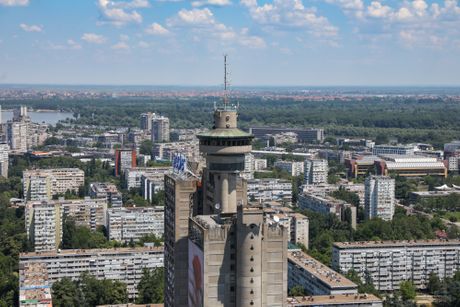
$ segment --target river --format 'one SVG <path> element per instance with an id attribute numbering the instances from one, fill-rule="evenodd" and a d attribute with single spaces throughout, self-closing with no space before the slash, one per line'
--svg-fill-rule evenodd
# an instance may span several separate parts
<path id="1" fill-rule="evenodd" d="M 31 118 L 32 122 L 41 123 L 43 122 L 48 124 L 55 125 L 58 121 L 67 119 L 68 118 L 73 118 L 73 114 L 71 113 L 66 112 L 50 111 L 45 111 L 39 112 L 29 111 L 28 114 Z M 2 111 L 1 118 L 1 120 L 4 124 L 7 120 L 11 120 L 13 117 L 13 111 L 8 111 L 4 110 L 6 111 Z"/>

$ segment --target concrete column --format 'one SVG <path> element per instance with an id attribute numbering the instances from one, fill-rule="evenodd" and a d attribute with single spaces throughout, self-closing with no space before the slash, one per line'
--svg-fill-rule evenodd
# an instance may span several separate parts
<path id="1" fill-rule="evenodd" d="M 221 213 L 225 213 L 229 212 L 229 195 L 228 190 L 229 192 L 229 186 L 228 175 L 226 174 L 221 174 L 220 190 L 221 206 Z"/>

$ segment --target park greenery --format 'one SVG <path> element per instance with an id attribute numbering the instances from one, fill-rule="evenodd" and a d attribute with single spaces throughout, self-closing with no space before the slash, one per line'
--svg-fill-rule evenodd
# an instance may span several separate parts
<path id="1" fill-rule="evenodd" d="M 325 215 L 307 210 L 299 211 L 309 217 L 310 223 L 310 244 L 308 252 L 310 255 L 329 266 L 331 265 L 332 249 L 333 242 L 346 242 L 374 240 L 376 241 L 385 240 L 405 240 L 428 239 L 435 239 L 435 230 L 446 230 L 450 238 L 456 238 L 460 234 L 456 226 L 447 226 L 438 218 L 430 219 L 422 215 L 407 215 L 404 209 L 397 207 L 393 221 L 385 221 L 378 219 L 366 220 L 357 225 L 357 230 L 352 229 L 349 223 L 340 221 L 334 214 Z"/>
<path id="2" fill-rule="evenodd" d="M 77 280 L 72 280 L 68 278 L 64 278 L 59 281 L 53 283 L 52 290 L 52 294 L 53 306 L 60 307 L 90 307 L 109 304 L 119 304 L 128 303 L 129 299 L 127 289 L 125 284 L 119 281 L 105 279 L 99 280 L 85 271 Z"/>
<path id="3" fill-rule="evenodd" d="M 239 98 L 240 110 L 239 120 L 241 127 L 246 128 L 251 126 L 308 127 L 324 127 L 328 136 L 344 136 L 376 139 L 380 144 L 391 138 L 397 138 L 399 142 L 425 142 L 432 143 L 439 148 L 445 143 L 459 136 L 460 126 L 457 116 L 460 112 L 460 104 L 446 98 L 393 97 L 370 97 L 344 101 L 339 99 L 318 102 L 309 100 L 287 98 L 270 100 L 262 97 Z M 111 126 L 109 127 L 126 126 L 134 127 L 138 125 L 139 115 L 144 112 L 152 111 L 168 116 L 175 128 L 208 127 L 214 103 L 219 97 L 202 97 L 185 99 L 169 98 L 153 99 L 141 98 L 82 100 L 9 100 L 2 102 L 4 107 L 15 107 L 19 105 L 26 105 L 36 108 L 71 111 L 80 117 L 69 120 L 70 124 Z"/>

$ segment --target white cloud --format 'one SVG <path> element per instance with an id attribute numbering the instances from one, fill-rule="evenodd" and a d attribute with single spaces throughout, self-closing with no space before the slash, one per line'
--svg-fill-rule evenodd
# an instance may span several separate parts
<path id="1" fill-rule="evenodd" d="M 147 34 L 156 35 L 167 35 L 171 32 L 161 25 L 157 23 L 153 23 L 145 29 L 145 31 Z"/>
<path id="2" fill-rule="evenodd" d="M 210 25 L 215 23 L 214 15 L 211 10 L 207 8 L 201 9 L 194 9 L 189 10 L 182 9 L 178 12 L 176 16 L 168 20 L 168 26 L 185 26 L 192 25 L 196 26 L 203 25 Z"/>
<path id="3" fill-rule="evenodd" d="M 191 31 L 193 40 L 195 42 L 199 42 L 205 40 L 217 41 L 224 45 L 235 44 L 250 48 L 263 48 L 267 45 L 262 37 L 249 34 L 248 29 L 244 28 L 238 32 L 222 23 L 219 23 L 215 18 L 214 14 L 209 8 L 195 9 L 197 8 L 189 10 L 183 9 L 178 12 L 177 15 L 167 20 L 168 27 L 175 28 L 179 28 L 184 31 Z"/>
<path id="4" fill-rule="evenodd" d="M 105 43 L 107 39 L 104 36 L 93 33 L 84 33 L 81 39 L 89 43 L 100 44 L 101 44 Z"/>
<path id="5" fill-rule="evenodd" d="M 82 46 L 73 40 L 72 39 L 68 39 L 70 40 L 67 40 L 67 45 L 68 45 L 70 49 L 75 49 L 75 50 L 83 48 L 82 47 Z"/>
<path id="6" fill-rule="evenodd" d="M 124 42 L 120 41 L 122 42 L 119 42 L 111 46 L 111 49 L 118 50 L 129 50 L 130 48 L 128 44 Z"/>
<path id="7" fill-rule="evenodd" d="M 326 0 L 327 3 L 336 4 L 340 6 L 342 8 L 346 10 L 361 10 L 364 8 L 364 4 L 362 0 Z"/>
<path id="8" fill-rule="evenodd" d="M 232 4 L 233 3 L 229 0 L 204 0 L 202 1 L 194 1 L 191 3 L 193 7 L 210 6 L 227 6 Z"/>
<path id="9" fill-rule="evenodd" d="M 389 16 L 392 11 L 391 7 L 384 5 L 378 1 L 372 1 L 370 6 L 367 7 L 368 15 L 372 17 L 379 18 L 384 18 L 388 16 Z"/>
<path id="10" fill-rule="evenodd" d="M 27 32 L 42 32 L 43 28 L 43 26 L 37 25 L 29 25 L 22 23 L 19 25 L 21 29 Z"/>
<path id="11" fill-rule="evenodd" d="M 98 0 L 98 5 L 101 12 L 106 21 L 116 26 L 122 26 L 128 23 L 141 23 L 143 18 L 137 11 L 132 9 L 139 8 L 144 8 L 149 6 L 148 1 L 136 0 L 128 2 L 116 1 L 102 0 Z"/>
<path id="12" fill-rule="evenodd" d="M 0 5 L 5 6 L 25 6 L 29 5 L 29 0 L 0 0 Z"/>
<path id="13" fill-rule="evenodd" d="M 260 6 L 259 7 L 256 0 L 242 0 L 241 3 L 248 8 L 253 20 L 260 24 L 276 28 L 282 30 L 292 28 L 297 28 L 304 29 L 315 36 L 322 37 L 333 37 L 337 35 L 338 29 L 330 23 L 326 17 L 318 15 L 316 9 L 312 8 L 308 8 L 304 6 L 301 0 L 275 0 L 270 3 L 266 3 Z"/>

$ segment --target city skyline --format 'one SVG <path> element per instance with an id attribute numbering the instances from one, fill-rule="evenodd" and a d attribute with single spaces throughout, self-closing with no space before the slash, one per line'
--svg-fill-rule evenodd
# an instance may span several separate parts
<path id="1" fill-rule="evenodd" d="M 424 1 L 312 0 L 308 1 L 290 0 L 259 1 L 249 0 L 161 1 L 136 0 L 116 1 L 72 1 L 0 0 L 0 84 L 85 84 L 118 85 L 217 85 L 216 80 L 222 80 L 221 61 L 223 52 L 231 56 L 231 79 L 238 80 L 234 85 L 299 86 L 386 86 L 397 85 L 420 86 L 460 86 L 460 77 L 454 73 L 460 66 L 457 56 L 460 45 L 460 7 L 457 0 Z"/>

